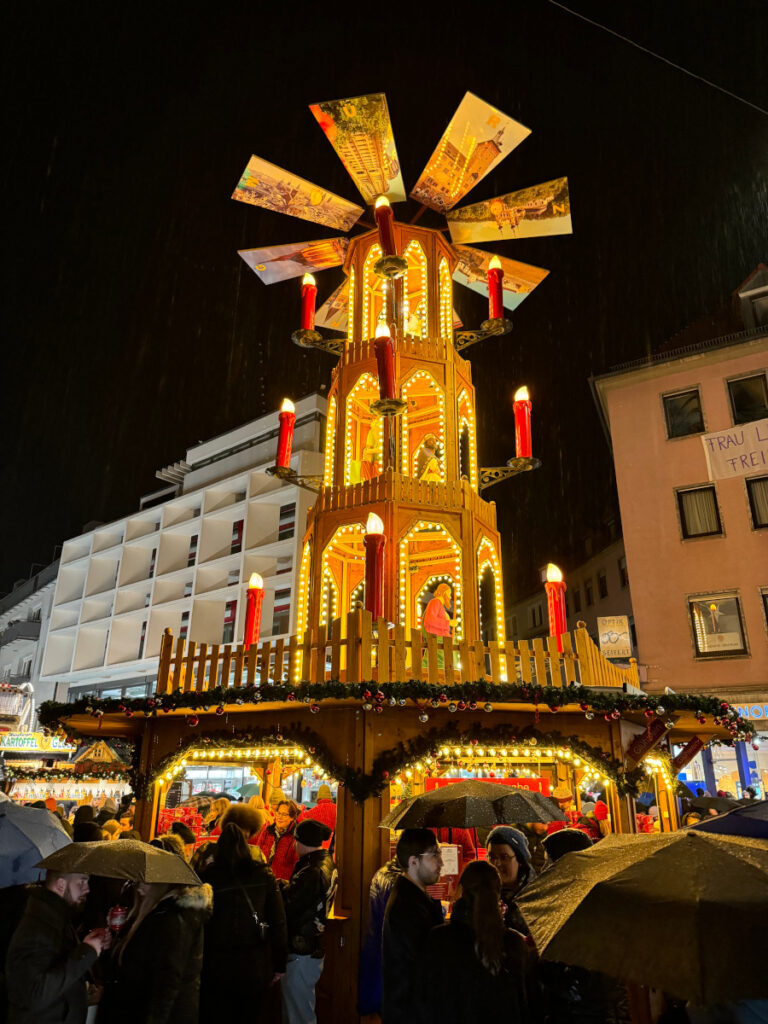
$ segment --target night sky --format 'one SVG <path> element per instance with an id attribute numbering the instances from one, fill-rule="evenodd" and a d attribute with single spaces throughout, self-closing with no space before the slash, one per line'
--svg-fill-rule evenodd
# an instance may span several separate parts
<path id="1" fill-rule="evenodd" d="M 265 287 L 235 254 L 241 248 L 330 236 L 337 232 L 231 201 L 230 194 L 252 152 L 358 202 L 358 192 L 306 107 L 314 101 L 386 91 L 406 187 L 410 190 L 466 89 L 531 127 L 532 135 L 469 194 L 468 203 L 567 174 L 575 235 L 478 245 L 552 271 L 515 314 L 513 334 L 469 349 L 478 396 L 480 465 L 499 465 L 515 452 L 510 395 L 525 382 L 534 397 L 534 443 L 544 468 L 486 493 L 499 504 L 508 591 L 524 594 L 535 584 L 535 569 L 549 559 L 566 565 L 576 542 L 617 510 L 611 463 L 586 378 L 651 351 L 692 320 L 715 312 L 768 251 L 768 117 L 545 2 L 509 1 L 497 4 L 309 5 L 157 4 L 151 16 L 138 5 L 7 3 L 2 14 L 4 300 L 2 386 L 3 413 L 0 593 L 90 520 L 108 521 L 136 510 L 140 496 L 161 486 L 153 471 L 184 456 L 187 447 L 274 409 L 286 392 L 298 397 L 330 379 L 331 357 L 299 351 L 289 340 L 299 312 L 297 281 Z M 642 0 L 615 4 L 574 0 L 573 8 L 762 107 L 768 109 L 768 8 L 763 0 Z M 457 285 L 456 307 L 468 327 L 485 318 L 486 301 Z M 342 279 L 338 269 L 320 274 L 318 306 Z M 412 202 L 394 207 L 397 219 L 409 219 L 418 207 Z M 443 219 L 429 213 L 421 223 L 441 227 Z M 377 28 L 359 12 L 377 12 Z"/>

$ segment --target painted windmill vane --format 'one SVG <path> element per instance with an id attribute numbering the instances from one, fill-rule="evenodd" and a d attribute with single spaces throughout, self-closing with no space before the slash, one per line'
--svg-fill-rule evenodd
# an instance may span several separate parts
<path id="1" fill-rule="evenodd" d="M 485 338 L 510 332 L 512 325 L 508 317 L 547 275 L 549 271 L 477 248 L 468 243 L 571 233 L 570 198 L 565 177 L 457 208 L 458 203 L 531 133 L 527 127 L 467 91 L 409 195 L 422 205 L 408 225 L 394 221 L 392 205 L 407 198 L 385 94 L 379 93 L 312 104 L 309 109 L 372 212 L 375 228 L 363 221 L 364 208 L 257 156 L 251 157 L 231 198 L 289 215 L 345 234 L 301 242 L 242 250 L 239 254 L 265 285 L 302 276 L 302 326 L 291 336 L 299 346 L 317 348 L 342 358 L 350 343 L 375 340 L 380 396 L 369 404 L 374 416 L 399 417 L 406 407 L 402 396 L 394 394 L 386 341 L 394 339 L 449 337 L 455 353 Z M 479 330 L 463 330 L 452 304 L 453 281 L 489 297 L 489 316 Z M 315 272 L 343 266 L 345 279 L 315 314 Z M 518 449 L 518 456 L 505 466 L 482 471 L 481 487 L 541 464 Z M 449 264 L 449 280 L 442 261 L 437 274 L 416 235 L 425 232 L 440 242 L 431 254 Z M 415 225 L 426 208 L 445 215 L 447 228 L 418 230 Z M 317 327 L 348 334 L 346 339 L 322 336 Z M 363 266 L 357 256 L 366 245 L 371 257 Z M 348 235 L 357 224 L 364 234 Z M 438 318 L 429 313 L 441 302 Z M 444 305 L 450 291 L 450 308 Z"/>

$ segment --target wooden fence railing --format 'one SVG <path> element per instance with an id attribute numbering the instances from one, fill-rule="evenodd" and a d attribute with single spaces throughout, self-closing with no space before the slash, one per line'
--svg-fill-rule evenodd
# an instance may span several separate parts
<path id="1" fill-rule="evenodd" d="M 561 653 L 554 637 L 529 641 L 480 643 L 422 634 L 413 628 L 407 636 L 404 626 L 391 626 L 382 618 L 374 625 L 369 612 L 359 610 L 347 616 L 345 630 L 341 619 L 332 620 L 330 631 L 323 625 L 314 634 L 262 642 L 257 646 L 205 644 L 178 638 L 175 643 L 171 630 L 166 630 L 161 641 L 157 693 L 162 695 L 176 689 L 202 692 L 220 686 L 236 688 L 272 683 L 340 681 L 350 683 L 372 680 L 378 683 L 417 680 L 440 686 L 484 680 L 493 683 L 521 680 L 532 685 L 561 687 L 575 682 L 585 686 L 622 688 L 623 683 L 638 687 L 638 667 L 632 658 L 629 668 L 621 668 L 605 660 L 581 623 L 572 633 L 563 633 Z"/>

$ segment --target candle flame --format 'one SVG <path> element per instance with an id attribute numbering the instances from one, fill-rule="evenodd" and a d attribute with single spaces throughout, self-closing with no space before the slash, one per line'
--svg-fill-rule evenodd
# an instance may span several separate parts
<path id="1" fill-rule="evenodd" d="M 496 254 L 489 261 L 488 269 L 501 269 L 502 265 L 500 259 Z"/>
<path id="2" fill-rule="evenodd" d="M 282 403 L 280 411 L 284 412 L 295 413 L 295 406 L 293 402 L 289 399 L 285 398 Z"/>
<path id="3" fill-rule="evenodd" d="M 514 395 L 514 402 L 523 401 L 529 401 L 529 393 L 527 387 L 523 386 L 516 391 Z"/>
<path id="4" fill-rule="evenodd" d="M 375 513 L 369 513 L 366 524 L 366 534 L 383 534 L 384 530 L 384 524 L 382 519 Z"/>
<path id="5" fill-rule="evenodd" d="M 563 578 L 562 572 L 558 566 L 553 563 L 548 563 L 546 570 L 546 578 L 547 582 L 562 582 Z"/>
<path id="6" fill-rule="evenodd" d="M 373 207 L 378 208 L 382 206 L 390 206 L 389 201 L 385 195 L 381 195 L 377 197 L 377 198 Z"/>
<path id="7" fill-rule="evenodd" d="M 250 576 L 248 584 L 249 589 L 263 589 L 264 585 L 262 576 L 258 573 L 254 572 Z"/>
<path id="8" fill-rule="evenodd" d="M 376 327 L 375 334 L 376 338 L 390 337 L 390 331 L 389 326 L 385 323 L 381 323 Z"/>
<path id="9" fill-rule="evenodd" d="M 316 282 L 314 276 L 310 273 L 306 273 L 302 279 L 302 285 L 308 285 L 315 286 Z"/>

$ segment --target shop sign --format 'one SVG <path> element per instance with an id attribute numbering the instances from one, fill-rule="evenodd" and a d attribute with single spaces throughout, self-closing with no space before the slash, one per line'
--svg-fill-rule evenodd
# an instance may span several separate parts
<path id="1" fill-rule="evenodd" d="M 741 717 L 754 720 L 764 720 L 768 721 L 768 704 L 738 704 L 734 706 Z"/>
<path id="2" fill-rule="evenodd" d="M 628 617 L 624 616 L 597 617 L 597 626 L 600 650 L 604 657 L 609 658 L 623 659 L 632 657 L 632 645 Z"/>
<path id="3" fill-rule="evenodd" d="M 702 435 L 702 439 L 710 480 L 744 477 L 768 469 L 768 418 L 728 428 L 728 430 Z"/>
<path id="4" fill-rule="evenodd" d="M 676 757 L 672 761 L 672 766 L 675 772 L 680 772 L 704 747 L 703 741 L 697 736 L 693 736 L 683 747 Z"/>
<path id="5" fill-rule="evenodd" d="M 657 718 L 649 724 L 646 729 L 633 740 L 627 749 L 627 757 L 637 763 L 655 746 L 666 733 L 666 727 L 664 722 L 661 718 Z"/>
<path id="6" fill-rule="evenodd" d="M 10 732 L 0 734 L 0 750 L 19 751 L 34 753 L 43 753 L 57 751 L 71 752 L 77 748 L 68 745 L 59 737 L 46 735 L 41 732 Z"/>

